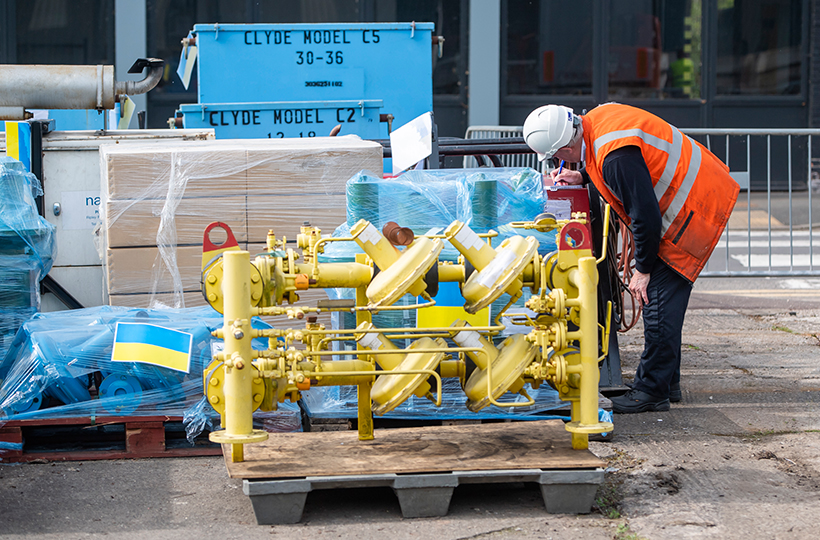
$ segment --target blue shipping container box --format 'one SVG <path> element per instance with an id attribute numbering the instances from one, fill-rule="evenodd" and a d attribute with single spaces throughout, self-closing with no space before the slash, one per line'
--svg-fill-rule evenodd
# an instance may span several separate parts
<path id="1" fill-rule="evenodd" d="M 432 109 L 432 56 L 434 52 L 432 41 L 433 23 L 347 23 L 343 24 L 199 24 L 194 26 L 198 51 L 198 104 L 284 102 L 366 100 L 381 100 L 383 104 L 380 113 L 394 115 L 393 126 L 399 126 Z M 380 124 L 379 138 L 388 138 L 387 124 Z"/>

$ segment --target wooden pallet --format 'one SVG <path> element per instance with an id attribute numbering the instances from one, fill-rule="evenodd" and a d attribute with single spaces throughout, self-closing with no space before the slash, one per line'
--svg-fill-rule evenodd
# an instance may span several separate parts
<path id="1" fill-rule="evenodd" d="M 174 457 L 217 455 L 221 453 L 220 447 L 209 442 L 206 437 L 200 437 L 193 447 L 186 440 L 181 417 L 163 416 L 141 416 L 137 417 L 87 417 L 16 420 L 0 423 L 0 462 L 29 462 L 37 460 L 59 461 L 99 460 L 129 458 Z"/>
<path id="2" fill-rule="evenodd" d="M 355 431 L 275 434 L 264 443 L 245 445 L 245 462 L 231 463 L 229 444 L 223 447 L 228 472 L 231 477 L 243 479 L 245 494 L 250 497 L 259 524 L 292 523 L 301 520 L 307 494 L 311 490 L 366 487 L 385 485 L 392 487 L 397 494 L 404 517 L 424 517 L 446 515 L 454 488 L 463 483 L 535 482 L 540 484 L 548 512 L 589 513 L 597 488 L 603 480 L 603 462 L 587 450 L 573 450 L 562 420 L 469 425 L 434 426 L 377 431 L 375 440 L 359 441 Z"/>
<path id="3" fill-rule="evenodd" d="M 373 420 L 375 429 L 419 427 L 432 426 L 467 425 L 538 421 L 547 419 L 551 417 L 569 417 L 571 413 L 570 407 L 567 403 L 566 406 L 547 411 L 542 414 L 548 418 L 539 418 L 539 415 L 501 416 L 494 417 L 472 418 L 468 417 L 447 419 L 432 417 L 408 419 L 389 417 L 382 417 L 374 416 Z M 334 417 L 311 415 L 303 406 L 302 411 L 302 423 L 304 431 L 309 432 L 344 431 L 358 429 L 358 419 L 354 417 Z M 599 408 L 606 410 L 612 410 L 611 400 L 599 394 Z M 610 440 L 611 434 L 604 436 L 596 434 L 591 436 L 591 440 Z"/>

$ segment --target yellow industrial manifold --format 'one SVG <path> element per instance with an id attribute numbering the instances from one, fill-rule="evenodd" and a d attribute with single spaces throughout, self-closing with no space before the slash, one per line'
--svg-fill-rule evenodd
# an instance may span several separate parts
<path id="1" fill-rule="evenodd" d="M 312 386 L 357 385 L 359 440 L 373 439 L 373 414 L 386 414 L 414 394 L 441 405 L 442 378 L 459 377 L 468 409 L 475 412 L 491 404 L 503 407 L 532 405 L 524 385 L 538 388 L 545 381 L 558 391 L 560 398 L 571 403 L 571 421 L 566 424 L 574 449 L 588 448 L 588 434 L 613 431 L 612 423 L 598 421 L 599 362 L 605 357 L 609 330 L 598 325 L 597 292 L 598 274 L 585 214 L 574 214 L 571 220 L 559 221 L 546 213 L 531 222 L 512 223 L 513 227 L 541 231 L 557 230 L 558 250 L 543 258 L 537 252 L 538 242 L 531 236 L 511 236 L 494 249 L 490 238 L 496 234 L 478 235 L 462 222 L 455 221 L 440 235 L 428 235 L 397 242 L 363 219 L 352 227 L 350 238 L 322 238 L 320 229 L 304 225 L 297 238 L 298 253 L 269 231 L 266 252 L 254 258 L 240 249 L 227 224 L 215 223 L 206 228 L 203 249 L 202 289 L 209 304 L 224 315 L 224 325 L 213 334 L 224 340 L 224 347 L 204 373 L 205 395 L 221 418 L 222 429 L 210 434 L 211 441 L 231 444 L 233 461 L 244 460 L 243 444 L 264 441 L 269 434 L 252 428 L 253 410 L 276 410 L 277 403 L 297 399 Z M 491 326 L 472 326 L 460 319 L 449 326 L 430 328 L 378 328 L 372 324 L 373 312 L 434 306 L 430 291 L 436 290 L 438 282 L 459 282 L 467 313 L 476 313 L 507 292 L 511 299 Z M 533 293 L 525 305 L 538 316 L 516 316 L 511 322 L 533 328 L 528 334 L 514 334 L 496 346 L 492 339 L 502 331 L 501 314 L 528 289 Z M 342 287 L 356 289 L 356 301 L 324 301 L 313 307 L 299 304 L 299 290 Z M 349 263 L 320 263 L 318 257 L 327 242 L 355 242 L 365 252 Z M 280 316 L 307 320 L 303 329 L 253 329 L 251 319 L 256 316 Z M 335 311 L 355 312 L 356 329 L 327 329 L 316 321 L 316 313 Z M 437 260 L 446 240 L 461 253 L 457 264 Z M 221 246 L 212 245 L 209 235 L 214 228 L 224 228 L 228 238 Z M 523 394 L 527 402 L 502 403 L 497 400 L 507 392 Z M 407 293 L 425 301 L 408 307 L 393 305 Z M 269 348 L 259 351 L 250 347 L 253 338 L 269 338 Z M 345 341 L 355 345 L 356 350 L 332 350 L 332 344 Z M 392 339 L 414 339 L 408 348 L 399 348 Z M 604 235 L 608 232 L 609 210 L 607 206 Z M 410 244 L 400 251 L 394 243 Z"/>

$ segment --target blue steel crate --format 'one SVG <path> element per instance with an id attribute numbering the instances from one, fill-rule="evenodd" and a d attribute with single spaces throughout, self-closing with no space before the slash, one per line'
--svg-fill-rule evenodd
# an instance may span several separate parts
<path id="1" fill-rule="evenodd" d="M 198 103 L 245 103 L 283 101 L 383 100 L 381 113 L 394 115 L 394 126 L 399 126 L 432 109 L 432 41 L 433 23 L 347 23 L 343 24 L 199 24 L 194 26 L 198 49 Z M 387 138 L 387 124 L 380 126 L 379 138 Z"/>
<path id="2" fill-rule="evenodd" d="M 335 125 L 342 125 L 339 135 L 355 134 L 364 139 L 374 139 L 379 137 L 379 114 L 383 104 L 381 100 L 342 101 L 235 103 L 197 104 L 185 104 L 180 106 L 184 128 L 213 128 L 217 139 L 279 138 L 328 136 Z"/>

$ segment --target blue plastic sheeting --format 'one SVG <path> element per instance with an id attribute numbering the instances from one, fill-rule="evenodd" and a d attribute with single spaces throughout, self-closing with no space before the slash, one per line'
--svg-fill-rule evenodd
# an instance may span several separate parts
<path id="1" fill-rule="evenodd" d="M 213 351 L 222 343 L 210 333 L 222 324 L 222 317 L 210 308 L 153 310 L 104 306 L 87 309 L 36 315 L 22 326 L 5 358 L 0 363 L 0 425 L 6 420 L 101 416 L 150 416 L 155 415 L 184 416 L 191 421 L 186 427 L 190 439 L 208 425 L 218 424 L 218 416 L 210 407 L 202 408 L 203 386 L 202 372 L 211 361 Z M 115 328 L 118 322 L 146 323 L 193 334 L 190 370 L 186 373 L 139 362 L 111 362 Z M 281 404 L 279 412 L 260 414 L 272 426 L 279 422 L 279 431 L 301 431 L 300 413 L 297 404 Z M 265 323 L 255 320 L 254 327 L 268 327 Z M 254 347 L 263 348 L 265 344 L 255 339 Z"/>
<path id="2" fill-rule="evenodd" d="M 543 413 L 569 405 L 559 400 L 557 392 L 545 384 L 538 389 L 533 389 L 528 385 L 524 386 L 527 393 L 535 400 L 535 404 L 528 407 L 499 407 L 491 405 L 474 414 L 466 408 L 466 398 L 457 379 L 442 379 L 442 406 L 437 408 L 430 400 L 413 395 L 405 402 L 392 411 L 384 415 L 384 418 L 399 419 L 485 419 L 532 417 L 537 415 L 537 419 L 550 418 Z M 357 391 L 355 385 L 341 387 L 316 387 L 302 393 L 302 403 L 309 416 L 320 418 L 355 418 L 357 414 Z M 524 402 L 525 398 L 517 394 L 507 393 L 497 400 L 502 403 Z M 435 386 L 431 389 L 435 394 Z"/>
<path id="3" fill-rule="evenodd" d="M 41 185 L 36 176 L 27 172 L 21 162 L 5 156 L 0 158 L 0 255 L 28 255 L 36 261 L 40 275 L 45 276 L 51 268 L 55 252 L 55 227 L 38 214 L 34 197 L 43 195 Z"/>
<path id="4" fill-rule="evenodd" d="M 441 234 L 446 227 L 456 220 L 466 223 L 477 233 L 485 233 L 493 230 L 499 233 L 491 242 L 497 246 L 506 238 L 513 235 L 534 236 L 539 242 L 539 252 L 543 255 L 556 250 L 555 234 L 512 228 L 510 222 L 531 220 L 544 211 L 545 197 L 540 173 L 530 168 L 481 168 L 470 169 L 415 170 L 407 172 L 396 178 L 381 179 L 363 171 L 349 180 L 346 185 L 347 221 L 335 230 L 333 237 L 350 237 L 350 228 L 361 219 L 369 221 L 379 229 L 391 221 L 413 230 L 416 235 Z M 354 242 L 330 242 L 319 261 L 328 262 L 350 261 L 361 251 Z M 455 261 L 460 254 L 447 242 L 439 258 L 443 260 Z"/>
<path id="5" fill-rule="evenodd" d="M 4 356 L 13 341 L 19 327 L 39 309 L 39 281 L 50 271 L 55 254 L 55 227 L 38 214 L 34 198 L 43 194 L 40 183 L 36 177 L 26 171 L 22 163 L 12 158 L 2 156 L 0 160 L 0 285 L 0 359 Z"/>

